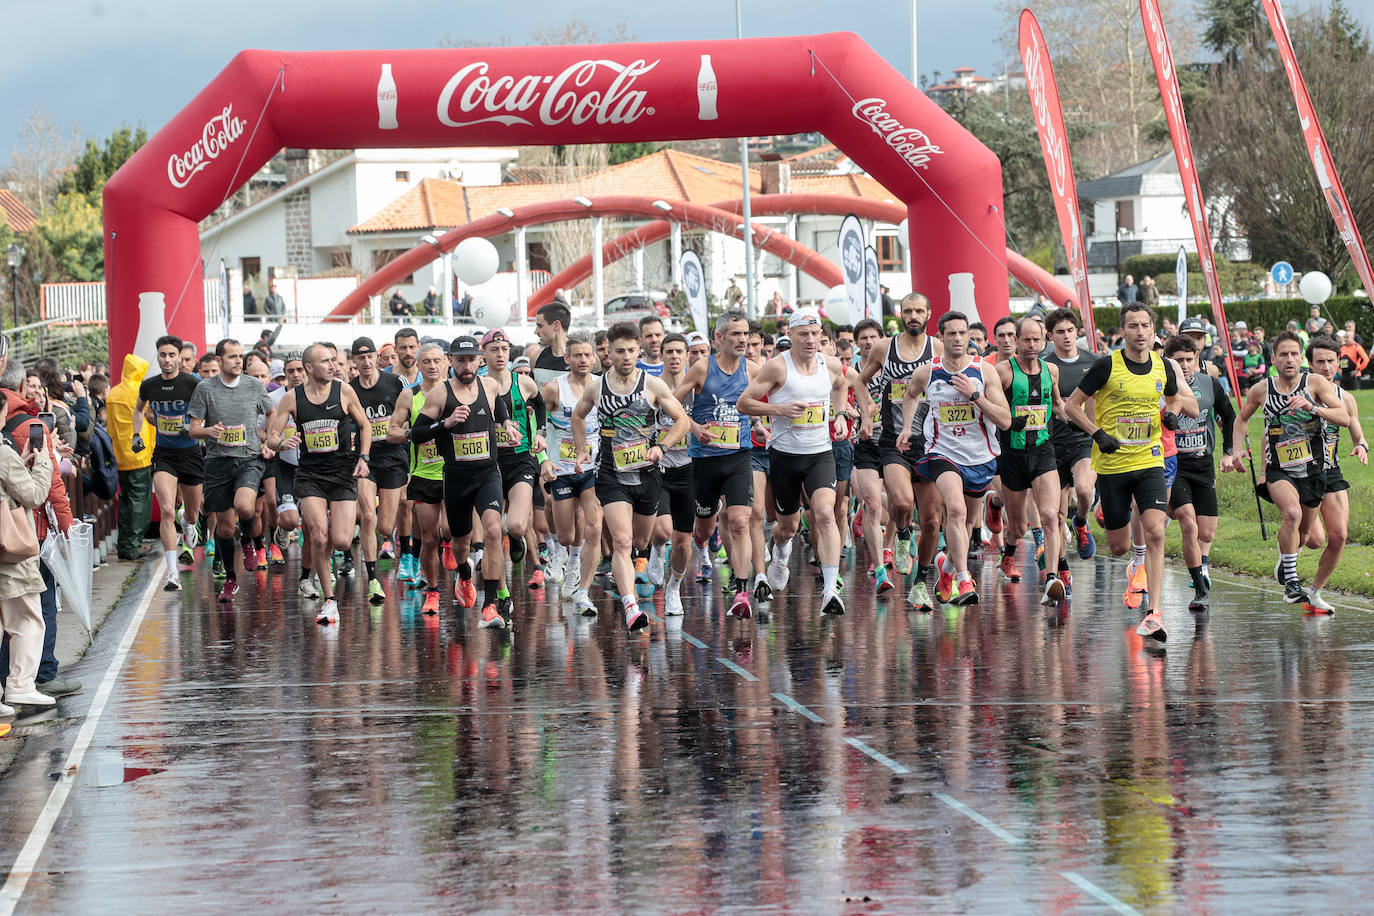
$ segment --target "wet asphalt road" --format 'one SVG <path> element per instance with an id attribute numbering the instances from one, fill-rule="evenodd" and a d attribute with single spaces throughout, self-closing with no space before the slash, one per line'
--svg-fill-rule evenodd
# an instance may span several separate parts
<path id="1" fill-rule="evenodd" d="M 30 913 L 213 911 L 358 912 L 421 906 L 459 912 L 787 910 L 834 912 L 1294 912 L 1370 910 L 1374 878 L 1369 760 L 1374 707 L 1374 621 L 1365 605 L 1342 602 L 1334 619 L 1303 618 L 1274 585 L 1217 574 L 1210 618 L 1197 622 L 1187 611 L 1186 574 L 1170 569 L 1165 596 L 1170 639 L 1164 651 L 1143 646 L 1119 600 L 1125 567 L 1117 561 L 1074 562 L 1076 597 L 1057 612 L 1039 608 L 1031 582 L 1002 583 L 986 564 L 982 606 L 916 615 L 896 591 L 875 602 L 869 581 L 846 560 L 848 615 L 819 619 L 819 582 L 795 553 L 791 586 L 763 621 L 730 621 L 717 586 L 685 584 L 686 618 L 654 621 L 647 633 L 630 637 L 609 598 L 590 622 L 559 602 L 557 589 L 520 595 L 514 636 L 477 629 L 477 611 L 424 618 L 418 592 L 367 607 L 360 580 L 347 589 L 339 628 L 316 627 L 313 603 L 295 597 L 295 564 L 247 579 L 232 609 L 216 608 L 206 569 L 185 577 L 187 591 L 153 597 L 92 736 L 92 743 L 16 911 Z M 89 689 L 62 703 L 63 719 L 37 729 L 0 787 L 0 859 L 8 873 L 44 805 L 147 581 L 144 574 L 78 670 Z"/>

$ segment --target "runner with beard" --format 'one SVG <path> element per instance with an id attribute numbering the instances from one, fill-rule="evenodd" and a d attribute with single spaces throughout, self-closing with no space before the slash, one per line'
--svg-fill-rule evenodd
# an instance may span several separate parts
<path id="1" fill-rule="evenodd" d="M 1288 330 L 1274 337 L 1274 375 L 1251 387 L 1235 420 L 1234 433 L 1238 440 L 1246 434 L 1251 416 L 1262 408 L 1266 432 L 1263 443 L 1264 480 L 1259 489 L 1260 495 L 1272 501 L 1283 514 L 1278 536 L 1279 560 L 1275 568 L 1275 577 L 1285 588 L 1285 602 L 1311 604 L 1311 595 L 1300 583 L 1296 568 L 1297 554 L 1325 499 L 1325 436 L 1323 422 L 1337 427 L 1350 425 L 1350 413 L 1341 392 L 1323 375 L 1311 373 L 1302 366 L 1304 355 L 1300 337 Z"/>
<path id="2" fill-rule="evenodd" d="M 1320 594 L 1340 560 L 1348 537 L 1349 509 L 1349 485 L 1342 473 L 1339 460 L 1340 444 L 1340 426 L 1323 420 L 1323 473 L 1325 493 L 1320 509 L 1320 517 L 1309 530 L 1305 545 L 1311 550 L 1324 546 L 1306 603 L 1307 610 L 1322 614 L 1332 614 L 1335 608 Z M 1367 466 L 1369 449 L 1360 423 L 1357 404 L 1352 395 L 1343 389 L 1337 377 L 1342 361 L 1340 344 L 1333 338 L 1323 335 L 1311 339 L 1307 350 L 1308 360 L 1313 372 L 1330 381 L 1346 407 L 1350 420 L 1350 437 L 1355 444 L 1349 455 Z"/>
<path id="3" fill-rule="evenodd" d="M 413 505 L 418 524 L 418 546 L 411 544 L 416 553 L 407 555 L 416 561 L 411 571 L 411 580 L 420 583 L 424 594 L 422 613 L 437 614 L 439 610 L 439 548 L 442 528 L 447 525 L 444 513 L 444 461 L 436 439 L 410 446 L 407 501 Z M 430 398 L 444 398 L 443 385 L 449 362 L 440 343 L 432 341 L 423 345 L 418 352 L 419 383 L 401 392 L 388 426 L 387 443 L 405 446 L 409 441 L 409 433 Z M 475 589 L 467 607 L 475 601 Z"/>
<path id="4" fill-rule="evenodd" d="M 592 461 L 592 450 L 587 441 L 587 418 L 595 408 L 600 424 L 600 441 L 595 488 L 611 538 L 613 578 L 620 595 L 627 627 L 632 631 L 648 626 L 649 620 L 636 602 L 634 557 L 646 548 L 658 510 L 662 476 L 658 468 L 665 450 L 685 438 L 690 424 L 684 411 L 661 380 L 639 369 L 639 329 L 631 322 L 619 322 L 606 332 L 613 368 L 596 384 L 587 386 L 573 411 L 570 423 L 580 469 Z M 674 423 L 665 434 L 659 429 L 659 412 L 666 412 Z"/>
<path id="5" fill-rule="evenodd" d="M 543 427 L 546 420 L 545 404 L 539 388 L 528 375 L 513 375 L 509 369 L 510 345 L 507 335 L 500 329 L 492 329 L 483 336 L 482 347 L 488 378 L 497 384 L 498 395 L 505 405 L 506 412 L 520 431 L 520 437 L 508 439 L 500 426 L 496 431 L 497 459 L 500 467 L 506 511 L 505 528 L 509 538 L 509 555 L 513 566 L 524 562 L 527 554 L 526 534 L 533 520 L 534 494 L 539 475 L 539 462 L 544 451 Z M 544 587 L 544 574 L 536 552 L 530 559 L 534 569 L 528 584 L 530 589 Z M 509 599 L 503 568 L 500 598 Z M 530 413 L 535 416 L 535 424 L 531 426 Z"/>
<path id="6" fill-rule="evenodd" d="M 371 438 L 369 475 L 356 483 L 361 547 L 367 581 L 368 603 L 384 604 L 386 593 L 377 575 L 380 536 L 389 541 L 395 527 L 402 496 L 408 481 L 409 459 L 407 447 L 388 442 L 389 427 L 399 398 L 404 389 L 402 375 L 378 372 L 375 346 L 369 337 L 359 337 L 351 344 L 350 355 L 358 376 L 349 383 L 366 416 L 367 424 L 359 428 L 359 435 Z"/>
<path id="7" fill-rule="evenodd" d="M 639 321 L 640 344 L 641 354 L 637 367 L 653 376 L 660 376 L 663 370 L 663 363 L 661 347 L 666 335 L 663 323 L 659 316 L 644 316 Z"/>
<path id="8" fill-rule="evenodd" d="M 845 606 L 838 589 L 840 551 L 838 530 L 835 526 L 835 472 L 830 420 L 835 417 L 835 430 L 843 436 L 846 424 L 843 411 L 847 406 L 848 379 L 845 366 L 836 358 L 821 355 L 822 327 L 818 313 L 808 308 L 794 311 L 788 319 L 792 348 L 768 361 L 751 380 L 736 404 L 740 414 L 771 417 L 769 453 L 773 499 L 778 518 L 774 528 L 774 553 L 768 569 L 768 583 L 775 593 L 786 586 L 790 573 L 788 566 L 793 539 L 799 529 L 802 498 L 808 500 L 813 515 L 812 544 L 820 564 L 823 580 L 821 611 L 825 614 L 844 614 Z"/>
<path id="9" fill-rule="evenodd" d="M 660 467 L 663 473 L 663 484 L 660 497 L 659 516 L 656 522 L 647 567 L 647 582 L 656 588 L 664 585 L 667 548 L 670 541 L 675 566 L 680 555 L 684 569 L 689 556 L 695 522 L 693 495 L 694 468 L 689 452 L 689 435 L 664 450 Z M 681 384 L 686 371 L 687 355 L 686 338 L 674 332 L 665 337 L 660 347 L 664 364 L 659 377 L 670 391 L 675 391 Z M 666 414 L 660 413 L 660 427 L 665 433 L 673 424 Z M 689 414 L 693 405 L 690 397 L 677 399 Z"/>
<path id="10" fill-rule="evenodd" d="M 868 395 L 867 402 L 861 399 L 862 409 L 854 451 L 854 469 L 852 475 L 852 486 L 859 505 L 852 527 L 856 538 L 862 537 L 870 559 L 870 575 L 875 576 L 875 592 L 882 593 L 894 588 L 889 567 L 892 554 L 889 546 L 895 538 L 895 529 L 886 517 L 881 458 L 878 442 L 881 435 L 880 402 L 884 386 L 882 373 L 877 373 L 864 385 L 856 385 L 856 390 L 863 389 Z M 856 366 L 861 367 L 882 337 L 881 327 L 876 320 L 865 318 L 855 325 L 856 344 L 859 352 Z"/>
<path id="11" fill-rule="evenodd" d="M 751 555 L 755 561 L 754 599 L 760 601 L 771 600 L 772 590 L 761 568 L 766 567 L 768 555 L 767 542 L 776 517 L 769 480 L 770 462 L 768 452 L 769 430 L 766 418 L 754 417 L 749 422 L 751 446 L 749 450 L 753 498 L 751 507 L 750 526 Z M 745 358 L 755 372 L 764 364 L 762 329 L 758 322 L 750 319 Z M 704 546 L 698 550 L 698 581 L 710 581 L 712 573 L 712 565 Z"/>
<path id="12" fill-rule="evenodd" d="M 596 361 L 593 336 L 590 331 L 578 330 L 568 335 L 565 349 L 570 372 L 547 383 L 543 390 L 547 411 L 547 456 L 541 467 L 542 479 L 551 484 L 555 537 L 561 548 L 566 550 L 568 559 L 562 571 L 563 594 L 585 615 L 595 614 L 595 609 L 586 591 L 601 560 L 602 509 L 595 492 L 595 470 L 579 468 L 577 451 L 572 437 L 571 420 L 574 408 L 590 384 L 598 384 L 591 371 Z M 595 451 L 600 439 L 599 421 L 594 410 L 587 418 L 587 437 L 593 451 L 589 463 L 595 465 Z"/>
<path id="13" fill-rule="evenodd" d="M 993 430 L 1012 428 L 1011 412 L 999 384 L 987 384 L 986 363 L 967 352 L 968 320 L 960 311 L 949 311 L 938 321 L 943 354 L 914 373 L 906 387 L 896 448 L 903 453 L 908 449 L 918 400 L 923 394 L 929 406 L 923 421 L 924 454 L 917 461 L 915 474 L 936 487 L 943 507 L 946 549 L 936 559 L 940 577 L 935 591 L 938 600 L 960 606 L 978 603 L 979 598 L 968 567 L 969 519 L 978 518 L 985 492 L 997 470 L 998 443 Z M 934 609 L 913 601 L 920 610 Z M 913 586 L 913 596 L 921 597 Z"/>
<path id="14" fill-rule="evenodd" d="M 166 334 L 156 341 L 156 356 L 160 375 L 144 379 L 140 386 L 135 416 L 148 412 L 156 430 L 152 479 L 160 514 L 160 534 L 166 567 L 165 591 L 181 590 L 178 563 L 177 504 L 179 495 L 184 508 L 180 545 L 180 561 L 189 566 L 194 562 L 194 548 L 197 542 L 195 521 L 199 515 L 202 501 L 204 468 L 202 454 L 197 442 L 189 434 L 188 410 L 192 396 L 201 379 L 181 370 L 181 339 Z"/>
<path id="15" fill-rule="evenodd" d="M 751 564 L 755 572 L 755 596 L 765 601 L 771 599 L 771 589 L 763 573 L 764 556 L 755 555 L 749 529 L 754 495 L 750 457 L 753 450 L 748 417 L 742 417 L 736 404 L 757 370 L 745 357 L 749 336 L 748 316 L 735 309 L 723 313 L 715 322 L 716 353 L 690 367 L 674 392 L 679 401 L 690 405 L 691 433 L 688 444 L 692 470 L 692 501 L 696 524 L 690 535 L 698 553 L 703 552 L 714 529 L 723 500 L 728 562 L 732 573 L 731 590 L 734 596 L 729 613 L 744 620 L 751 616 L 748 573 Z M 691 555 L 686 549 L 679 551 L 675 542 L 665 601 L 665 614 L 681 615 L 680 589 Z"/>
<path id="16" fill-rule="evenodd" d="M 995 322 L 993 330 L 994 351 L 985 358 L 989 364 L 996 364 L 1014 359 L 1017 348 L 1016 320 L 1009 316 L 1004 316 Z M 1004 545 L 1003 531 L 1005 523 L 1000 475 L 994 476 L 985 510 L 986 529 L 992 536 L 991 541 L 998 550 Z M 970 561 L 981 558 L 982 538 L 981 525 L 977 525 L 971 537 L 970 550 Z M 1009 561 L 1010 570 L 1002 569 L 1003 574 L 1013 581 L 1019 581 L 1020 575 L 1013 561 Z M 1035 512 L 1034 502 L 1027 504 L 1027 512 Z M 1037 540 L 1039 535 L 1039 524 L 1029 526 L 1036 532 Z M 1023 519 L 1023 530 L 1027 520 Z"/>
<path id="17" fill-rule="evenodd" d="M 1078 557 L 1083 560 L 1092 559 L 1096 552 L 1096 539 L 1089 529 L 1089 520 L 1096 483 L 1096 474 L 1092 466 L 1092 438 L 1071 422 L 1061 420 L 1052 423 L 1051 443 L 1054 447 L 1061 494 L 1057 522 L 1059 528 L 1070 525 Z M 1059 307 L 1046 315 L 1046 328 L 1053 346 L 1044 359 L 1056 368 L 1060 398 L 1069 399 L 1095 360 L 1092 354 L 1078 347 L 1079 323 L 1075 311 Z M 1057 560 L 1059 574 L 1067 593 L 1072 591 L 1066 544 Z"/>
<path id="18" fill-rule="evenodd" d="M 888 511 L 897 534 L 893 562 L 895 570 L 903 576 L 912 571 L 911 549 L 913 513 L 920 495 L 920 538 L 917 546 L 918 582 L 924 582 L 937 547 L 940 507 L 938 493 L 933 485 L 916 481 L 915 466 L 920 450 L 903 451 L 896 447 L 897 435 L 903 425 L 903 403 L 908 384 L 916 370 L 927 365 L 942 353 L 941 344 L 925 333 L 930 304 L 924 295 L 914 292 L 901 299 L 900 312 L 904 333 L 875 343 L 869 352 L 859 379 L 861 385 L 868 386 L 877 378 L 882 389 L 880 413 L 881 432 L 878 443 L 888 498 Z M 862 421 L 867 427 L 860 430 L 860 438 L 872 438 L 873 418 L 865 417 Z"/>
<path id="19" fill-rule="evenodd" d="M 268 428 L 268 446 L 273 450 L 300 449 L 295 488 L 313 558 L 329 557 L 331 548 L 345 550 L 351 543 L 356 523 L 357 480 L 368 475 L 371 445 L 370 423 L 353 389 L 337 379 L 333 360 L 326 348 L 315 343 L 304 350 L 303 361 L 308 376 L 303 385 L 286 394 Z M 334 580 L 327 567 L 321 569 L 319 579 L 323 601 L 315 621 L 325 625 L 338 623 L 338 611 Z M 283 439 L 284 428 L 293 421 L 297 431 L 291 439 Z M 352 448 L 356 436 L 357 452 Z"/>
<path id="20" fill-rule="evenodd" d="M 453 377 L 427 398 L 410 431 L 411 441 L 419 446 L 436 441 L 443 460 L 444 504 L 458 566 L 454 597 L 459 608 L 472 608 L 476 598 L 469 552 L 475 512 L 479 516 L 485 542 L 482 564 L 484 602 L 479 624 L 482 628 L 513 628 L 513 602 L 498 594 L 507 556 L 502 548 L 502 480 L 497 458 L 497 428 L 504 429 L 507 442 L 518 442 L 522 431 L 510 420 L 508 403 L 501 397 L 498 384 L 490 378 L 476 375 L 482 352 L 473 336 L 460 336 L 451 343 L 449 353 Z"/>

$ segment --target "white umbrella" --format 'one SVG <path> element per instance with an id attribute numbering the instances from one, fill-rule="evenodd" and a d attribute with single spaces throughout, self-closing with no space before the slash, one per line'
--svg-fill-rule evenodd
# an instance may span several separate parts
<path id="1" fill-rule="evenodd" d="M 91 595 L 93 571 L 89 555 L 89 549 L 83 550 L 78 543 L 78 527 L 85 527 L 85 540 L 90 541 L 90 524 L 73 525 L 71 537 L 62 535 L 50 505 L 47 509 L 49 518 L 49 531 L 40 549 L 40 557 L 51 573 L 64 594 L 64 603 L 78 618 L 89 634 L 91 630 Z"/>

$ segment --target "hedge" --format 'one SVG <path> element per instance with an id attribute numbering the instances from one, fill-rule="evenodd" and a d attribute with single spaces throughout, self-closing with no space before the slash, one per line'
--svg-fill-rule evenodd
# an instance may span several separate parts
<path id="1" fill-rule="evenodd" d="M 1176 264 L 1176 254 L 1160 254 L 1156 255 L 1136 255 L 1126 258 L 1121 265 L 1123 273 L 1131 274 L 1138 280 L 1145 276 L 1154 277 L 1160 295 L 1177 295 Z M 1219 285 L 1224 295 L 1250 296 L 1260 292 L 1266 272 L 1263 267 L 1252 262 L 1234 262 L 1219 257 L 1216 261 Z M 1195 293 L 1205 294 L 1206 287 L 1197 254 L 1187 254 L 1188 274 L 1188 288 Z"/>
<path id="2" fill-rule="evenodd" d="M 1266 329 L 1267 339 L 1271 339 L 1286 326 L 1287 321 L 1294 319 L 1304 323 L 1310 313 L 1310 305 L 1303 299 L 1251 299 L 1224 303 L 1227 319 L 1232 322 L 1245 321 L 1249 329 L 1259 325 Z M 1336 296 L 1329 299 L 1322 307 L 1322 314 L 1340 328 L 1349 320 L 1355 320 L 1357 331 L 1365 341 L 1370 341 L 1374 332 L 1374 310 L 1368 297 Z M 1097 327 L 1105 331 L 1119 326 L 1119 308 L 1094 308 L 1094 319 Z M 1213 318 L 1210 303 L 1189 303 L 1188 314 Z M 1175 307 L 1156 307 L 1157 318 L 1176 318 Z"/>

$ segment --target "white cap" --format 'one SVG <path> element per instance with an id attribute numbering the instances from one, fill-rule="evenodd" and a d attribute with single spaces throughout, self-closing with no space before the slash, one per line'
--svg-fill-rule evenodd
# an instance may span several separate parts
<path id="1" fill-rule="evenodd" d="M 706 337 L 701 331 L 692 331 L 687 334 L 685 339 L 688 347 L 700 344 L 709 343 Z"/>
<path id="2" fill-rule="evenodd" d="M 1248 329 L 1248 324 L 1242 320 L 1235 323 L 1235 327 L 1238 329 Z"/>
<path id="3" fill-rule="evenodd" d="M 788 322 L 789 328 L 811 325 L 821 325 L 821 320 L 816 310 L 807 308 L 795 310 L 791 315 Z"/>

